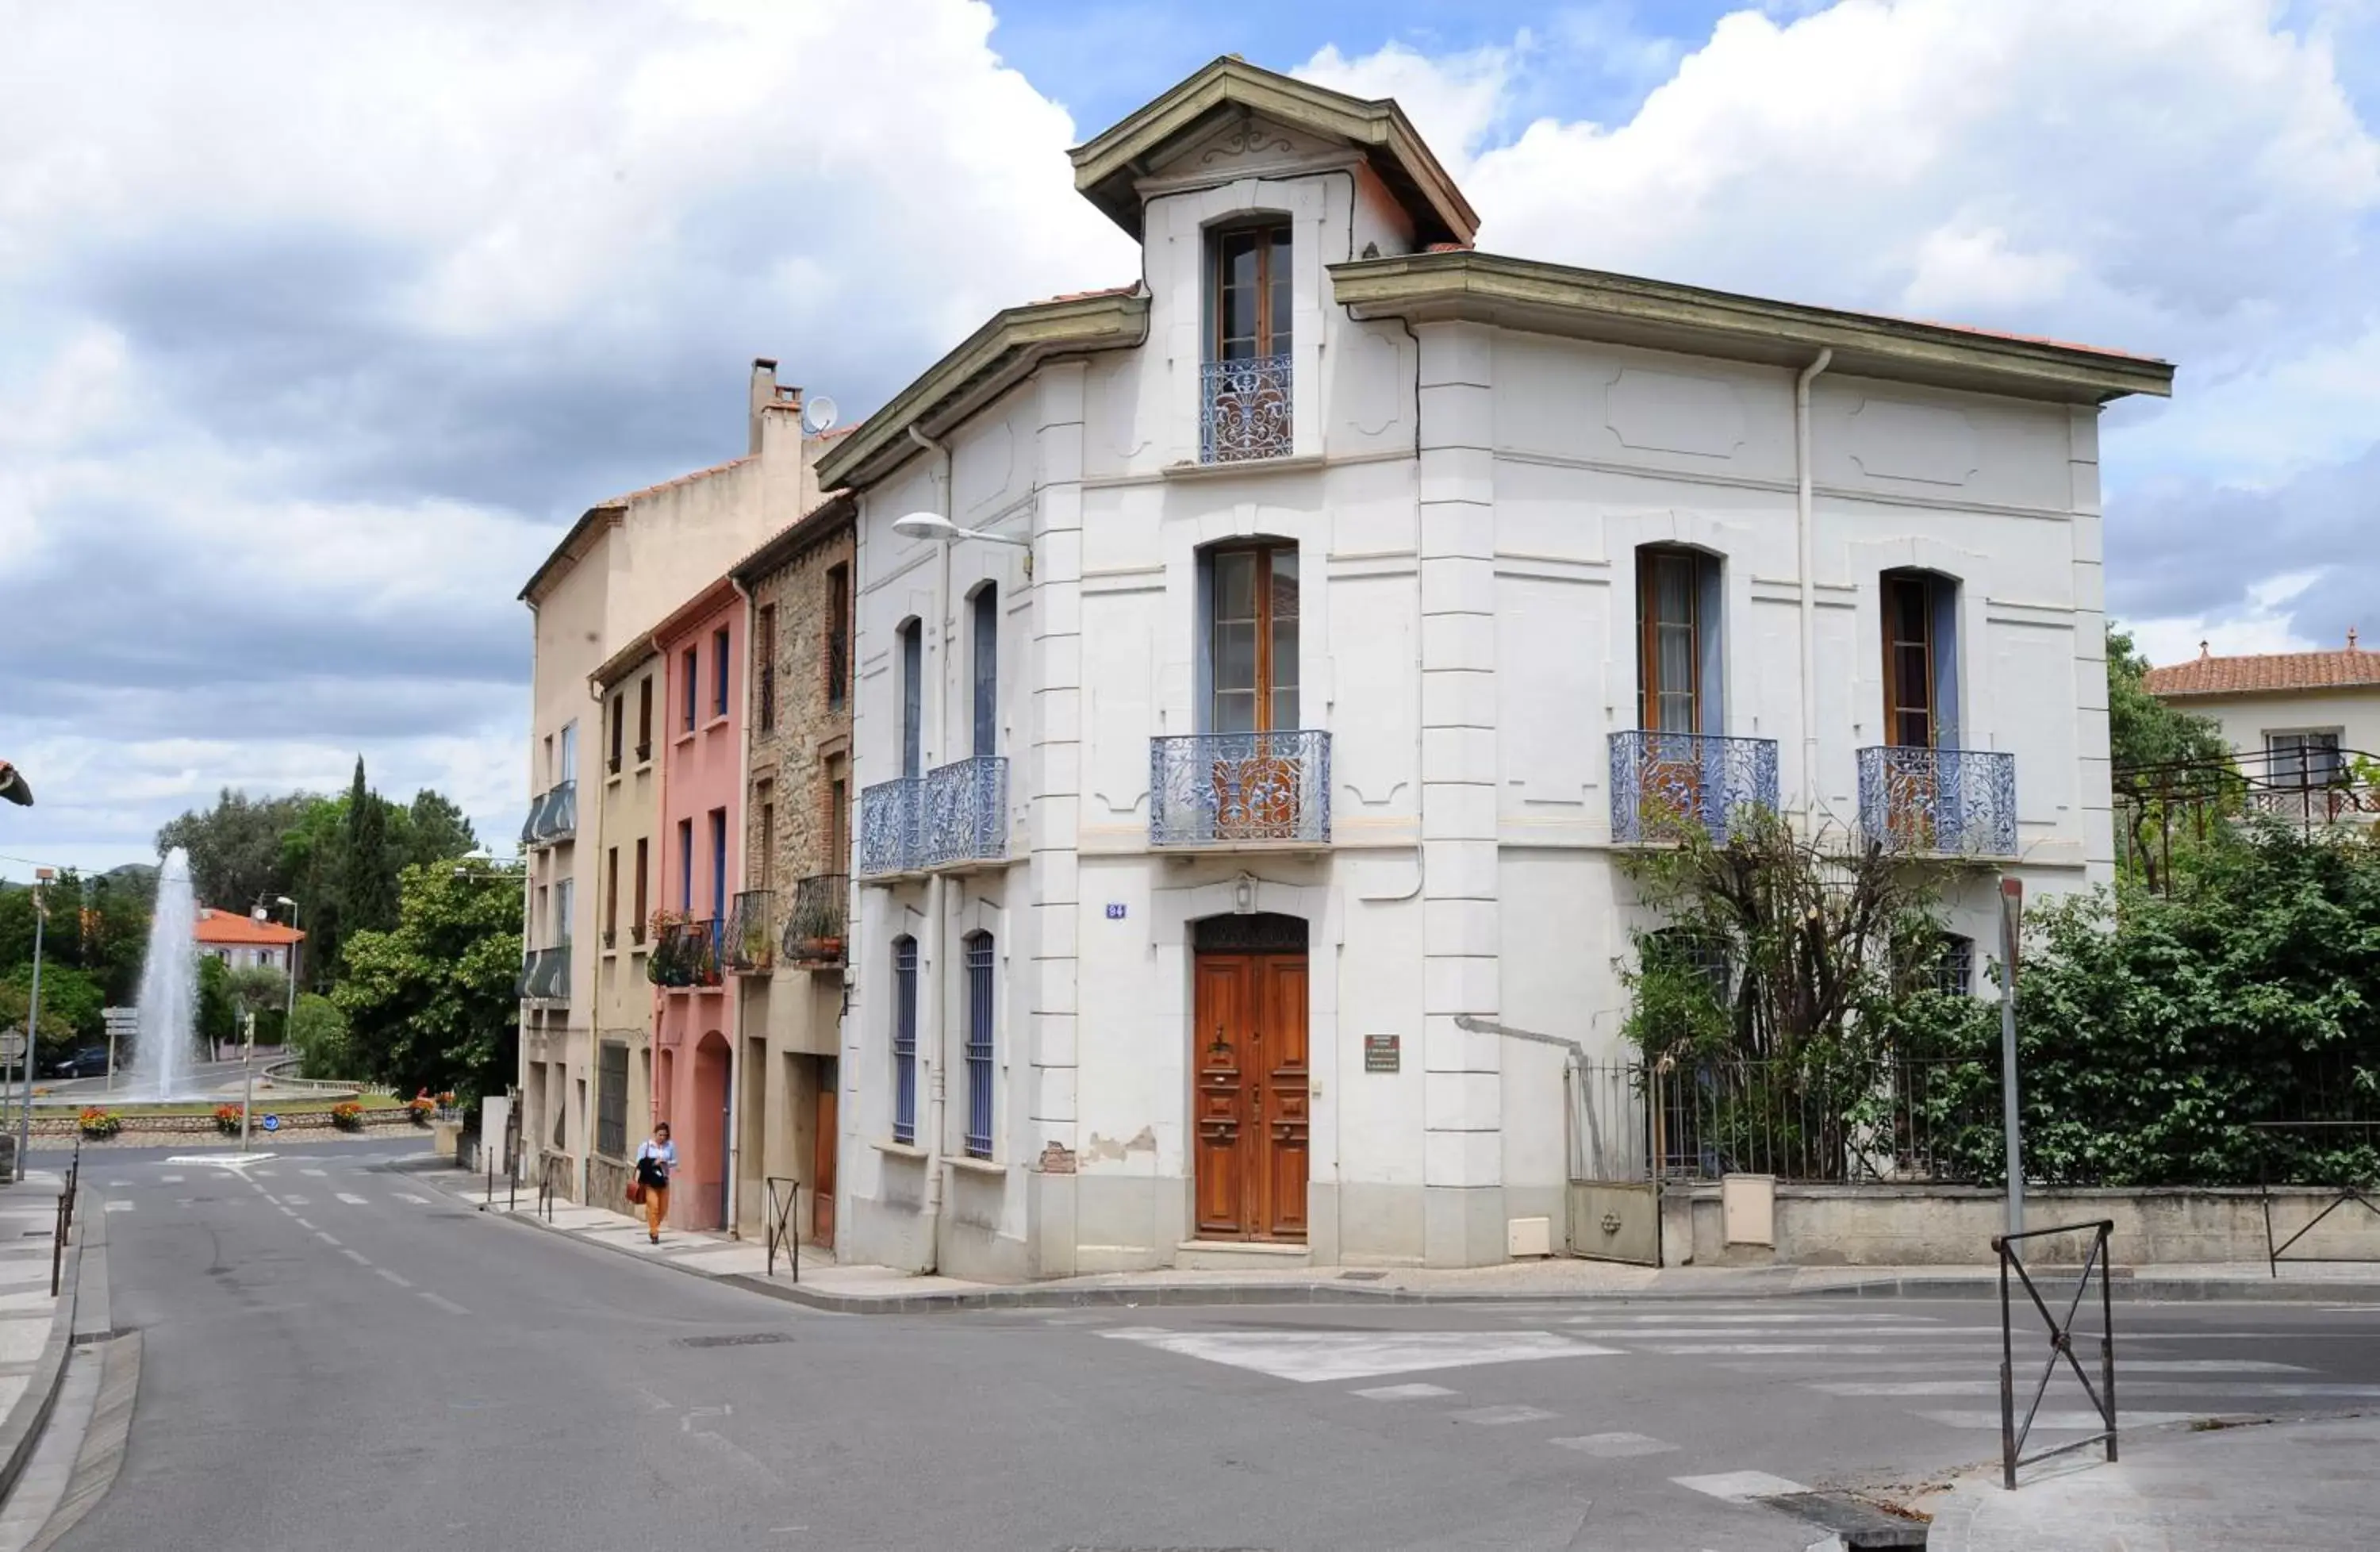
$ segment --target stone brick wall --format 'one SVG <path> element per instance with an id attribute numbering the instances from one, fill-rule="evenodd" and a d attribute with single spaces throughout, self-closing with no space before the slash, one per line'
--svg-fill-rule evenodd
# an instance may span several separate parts
<path id="1" fill-rule="evenodd" d="M 774 894 L 772 932 L 781 936 L 799 879 L 848 870 L 850 805 L 856 801 L 848 782 L 854 665 L 850 638 L 850 586 L 855 570 L 853 528 L 846 523 L 830 530 L 783 566 L 757 580 L 751 592 L 756 623 L 762 610 L 774 608 L 773 725 L 763 732 L 759 700 L 761 675 L 752 675 L 750 788 L 747 794 L 745 877 L 747 888 L 768 887 Z M 830 704 L 828 640 L 837 578 L 845 600 L 841 699 Z M 835 825 L 830 794 L 837 778 L 845 781 L 843 855 L 834 855 Z M 760 650 L 761 630 L 755 624 L 755 652 Z M 773 823 L 764 823 L 764 803 L 773 813 Z"/>

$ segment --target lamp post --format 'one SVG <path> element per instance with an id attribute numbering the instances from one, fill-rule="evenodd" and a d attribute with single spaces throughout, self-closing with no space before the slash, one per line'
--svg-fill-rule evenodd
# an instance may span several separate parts
<path id="1" fill-rule="evenodd" d="M 54 869 L 37 867 L 32 894 L 35 916 L 34 953 L 23 1055 L 20 1064 L 22 1085 L 15 1175 L 20 1182 L 25 1176 L 30 1141 L 30 1124 L 32 1089 L 30 1071 L 35 1059 L 41 995 L 41 979 L 46 906 L 43 886 L 55 876 Z"/>
<path id="2" fill-rule="evenodd" d="M 285 1054 L 294 1018 L 295 988 L 298 950 L 298 909 L 297 902 L 291 897 L 285 894 L 277 897 L 276 903 L 288 908 L 293 939 L 288 946 L 285 966 L 286 988 L 282 1049 Z"/>

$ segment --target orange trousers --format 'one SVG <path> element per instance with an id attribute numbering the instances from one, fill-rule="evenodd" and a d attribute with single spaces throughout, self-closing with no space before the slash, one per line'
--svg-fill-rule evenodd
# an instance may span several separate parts
<path id="1" fill-rule="evenodd" d="M 657 1235 L 666 1217 L 669 1196 L 669 1188 L 647 1186 L 644 1191 L 643 1208 L 650 1234 Z"/>

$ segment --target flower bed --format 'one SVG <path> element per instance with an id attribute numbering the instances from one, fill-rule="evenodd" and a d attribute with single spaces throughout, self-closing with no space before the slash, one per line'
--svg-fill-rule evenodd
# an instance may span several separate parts
<path id="1" fill-rule="evenodd" d="M 104 1140 L 115 1136 L 122 1129 L 122 1121 L 115 1113 L 100 1107 L 87 1107 L 79 1112 L 77 1123 L 81 1135 L 91 1140 Z"/>
<path id="2" fill-rule="evenodd" d="M 226 1104 L 216 1107 L 212 1117 L 217 1132 L 226 1135 L 237 1135 L 241 1129 L 242 1112 L 239 1106 Z"/>

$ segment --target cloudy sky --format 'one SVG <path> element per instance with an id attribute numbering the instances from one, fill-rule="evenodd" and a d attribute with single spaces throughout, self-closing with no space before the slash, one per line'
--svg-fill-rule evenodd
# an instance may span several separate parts
<path id="1" fill-rule="evenodd" d="M 1134 274 L 1124 240 L 1073 193 L 1063 151 L 1221 52 L 1404 103 L 1484 215 L 1484 247 L 1796 299 L 1974 322 L 2160 354 L 2181 364 L 2177 400 L 2113 410 L 2105 439 L 2111 605 L 2159 656 L 2333 643 L 2380 611 L 2380 0 L 1332 0 L 1220 8 L 1185 0 L 383 0 L 190 5 L 0 0 L 0 753 L 29 770 L 42 806 L 0 812 L 0 878 L 41 861 L 98 866 L 149 856 L 157 824 L 222 786 L 337 788 L 360 751 L 384 791 L 443 787 L 500 839 L 518 828 L 528 627 L 516 593 L 570 518 L 594 500 L 742 452 L 744 372 L 755 354 L 864 414 L 997 306 Z"/>

